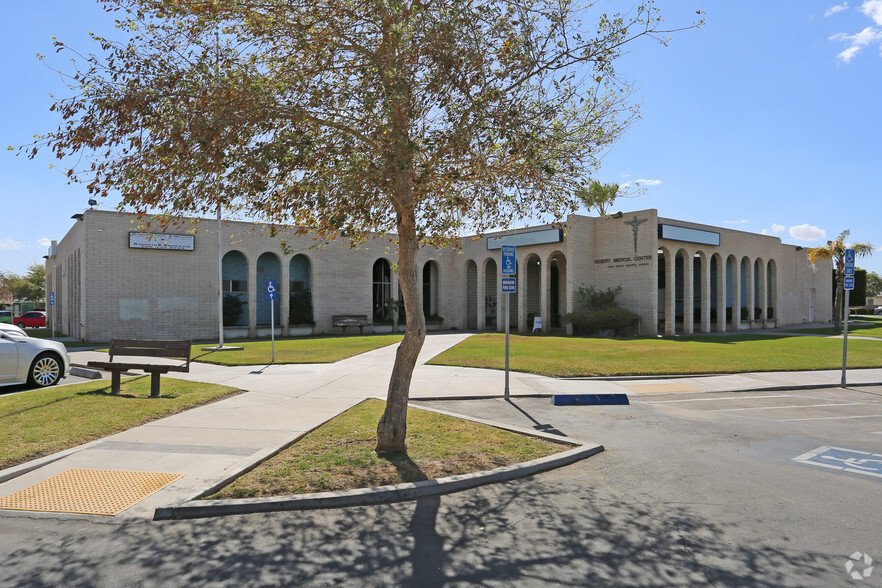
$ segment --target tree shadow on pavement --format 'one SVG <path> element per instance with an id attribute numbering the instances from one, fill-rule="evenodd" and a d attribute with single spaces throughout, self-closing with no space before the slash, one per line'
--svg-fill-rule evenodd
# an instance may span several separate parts
<path id="1" fill-rule="evenodd" d="M 4 530 L 0 586 L 241 585 L 463 586 L 467 585 L 660 586 L 683 585 L 746 586 L 832 585 L 843 582 L 840 560 L 828 554 L 804 552 L 787 537 L 763 538 L 751 536 L 751 529 L 702 517 L 685 504 L 649 505 L 618 490 L 583 481 L 589 477 L 563 475 L 560 470 L 526 479 L 413 502 L 333 510 L 286 512 L 185 521 L 139 521 L 119 523 L 93 517 L 72 521 L 70 517 L 20 515 L 21 525 L 11 525 L 13 517 L 0 512 L 0 525 Z"/>

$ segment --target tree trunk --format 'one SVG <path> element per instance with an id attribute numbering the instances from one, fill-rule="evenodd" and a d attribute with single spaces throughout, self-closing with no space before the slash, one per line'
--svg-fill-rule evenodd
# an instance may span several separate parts
<path id="1" fill-rule="evenodd" d="M 398 349 L 389 384 L 386 408 L 377 428 L 377 453 L 406 453 L 406 420 L 411 378 L 417 359 L 425 338 L 425 322 L 420 295 L 416 258 L 419 246 L 415 230 L 415 220 L 411 214 L 400 215 L 398 224 L 399 250 L 399 277 L 405 309 L 406 319 L 405 335 Z"/>

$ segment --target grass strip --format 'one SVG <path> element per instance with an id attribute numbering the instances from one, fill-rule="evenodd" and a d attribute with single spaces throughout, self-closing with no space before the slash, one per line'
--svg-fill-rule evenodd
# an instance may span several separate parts
<path id="1" fill-rule="evenodd" d="M 275 345 L 275 364 L 332 363 L 362 353 L 400 342 L 404 335 L 376 335 L 345 337 L 323 337 L 276 340 Z M 206 344 L 194 345 L 191 352 L 191 360 L 219 365 L 234 366 L 269 364 L 272 356 L 271 340 L 251 342 L 230 342 L 231 345 L 245 348 L 240 351 L 203 351 L 202 347 L 211 346 Z"/>
<path id="2" fill-rule="evenodd" d="M 110 382 L 106 380 L 40 389 L 0 397 L 0 418 L 3 433 L 0 437 L 0 470 L 138 426 L 144 423 L 239 393 L 235 388 L 162 377 L 161 382 L 161 397 L 150 398 L 150 375 L 140 377 L 123 379 L 120 394 L 112 395 Z"/>
<path id="3" fill-rule="evenodd" d="M 625 375 L 670 375 L 772 371 L 794 371 L 841 368 L 842 358 L 842 339 L 777 335 L 735 335 L 718 336 L 641 339 L 614 339 L 537 336 L 510 336 L 510 366 L 512 370 L 558 377 Z M 483 334 L 473 336 L 433 358 L 429 364 L 499 369 L 504 369 L 504 353 L 505 337 L 501 334 Z M 856 339 L 848 343 L 848 367 L 882 367 L 882 348 L 878 341 Z"/>
<path id="4" fill-rule="evenodd" d="M 288 495 L 372 487 L 431 479 L 490 469 L 535 459 L 571 449 L 572 445 L 556 443 L 434 413 L 413 408 L 408 409 L 407 455 L 380 457 L 374 451 L 376 440 L 376 427 L 386 404 L 379 400 L 367 400 L 311 432 L 296 443 L 206 499 L 223 499 Z"/>

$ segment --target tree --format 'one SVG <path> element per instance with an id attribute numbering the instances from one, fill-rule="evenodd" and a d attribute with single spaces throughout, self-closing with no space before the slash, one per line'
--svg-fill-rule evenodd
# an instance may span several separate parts
<path id="1" fill-rule="evenodd" d="M 40 302 L 45 300 L 45 268 L 41 263 L 30 263 L 27 269 L 27 273 L 23 276 L 12 273 L 8 273 L 4 275 L 4 283 L 13 300 L 25 301 Z"/>
<path id="2" fill-rule="evenodd" d="M 566 0 L 485 1 L 344 0 L 102 0 L 107 10 L 122 10 L 119 28 L 131 37 L 123 44 L 95 36 L 105 56 L 92 56 L 70 76 L 75 95 L 55 102 L 64 124 L 25 149 L 32 155 L 47 146 L 60 158 L 84 152 L 93 154 L 88 168 L 68 171 L 71 180 L 87 182 L 91 194 L 121 193 L 123 207 L 166 214 L 210 214 L 219 206 L 276 223 L 292 224 L 325 237 L 344 236 L 356 244 L 372 233 L 391 236 L 398 248 L 398 269 L 407 322 L 390 379 L 386 410 L 378 426 L 377 451 L 405 451 L 406 411 L 411 375 L 426 333 L 415 257 L 420 246 L 449 246 L 464 232 L 479 232 L 524 218 L 560 219 L 576 208 L 576 181 L 598 167 L 597 154 L 620 136 L 637 113 L 612 65 L 625 46 L 639 37 L 661 38 L 660 18 L 651 0 L 626 15 L 599 15 L 593 26 L 584 23 L 589 11 Z"/>
<path id="3" fill-rule="evenodd" d="M 878 273 L 871 271 L 867 271 L 866 288 L 867 296 L 877 296 L 882 295 L 882 277 Z"/>
<path id="4" fill-rule="evenodd" d="M 596 180 L 592 180 L 589 184 L 588 188 L 580 187 L 576 192 L 577 196 L 588 210 L 596 210 L 598 215 L 604 216 L 615 201 L 619 194 L 620 185 L 613 183 L 602 183 Z"/>
<path id="5" fill-rule="evenodd" d="M 834 299 L 834 326 L 838 331 L 841 327 L 841 323 L 843 316 L 844 281 L 845 257 L 846 249 L 854 249 L 856 256 L 861 257 L 867 256 L 873 253 L 874 249 L 873 245 L 869 243 L 859 243 L 847 244 L 846 241 L 850 234 L 850 230 L 844 230 L 835 240 L 827 241 L 826 245 L 806 249 L 808 260 L 813 266 L 819 260 L 830 260 L 834 261 L 836 292 Z"/>

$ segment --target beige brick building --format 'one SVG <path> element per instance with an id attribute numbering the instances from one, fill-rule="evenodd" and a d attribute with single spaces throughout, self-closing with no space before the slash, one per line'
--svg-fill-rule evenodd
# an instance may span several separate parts
<path id="1" fill-rule="evenodd" d="M 469 330 L 504 330 L 504 307 L 501 287 L 501 244 L 517 245 L 517 293 L 511 295 L 510 325 L 516 331 L 531 331 L 538 316 L 544 332 L 562 327 L 559 316 L 572 310 L 579 287 L 622 287 L 619 304 L 639 314 L 640 335 L 699 333 L 831 321 L 831 264 L 811 268 L 801 247 L 783 244 L 779 238 L 659 217 L 651 208 L 602 218 L 573 215 L 560 227 L 539 226 L 463 240 L 461 250 L 422 249 L 418 259 L 423 297 L 430 328 Z M 392 331 L 391 308 L 399 296 L 395 271 L 396 249 L 390 238 L 375 238 L 356 248 L 283 229 L 272 237 L 264 226 L 235 221 L 222 225 L 219 255 L 217 222 L 213 219 L 182 219 L 163 229 L 155 219 L 140 220 L 125 213 L 87 210 L 60 242 L 53 242 L 47 261 L 47 290 L 55 293 L 55 305 L 48 309 L 56 330 L 81 339 L 103 341 L 116 337 L 217 339 L 220 326 L 219 287 L 224 291 L 225 338 L 268 336 L 273 323 L 277 336 L 342 333 L 332 322 L 335 315 L 363 315 L 371 325 L 364 332 Z M 280 299 L 270 303 L 266 296 L 267 281 L 275 282 Z"/>

